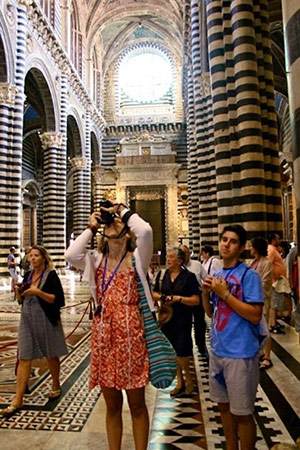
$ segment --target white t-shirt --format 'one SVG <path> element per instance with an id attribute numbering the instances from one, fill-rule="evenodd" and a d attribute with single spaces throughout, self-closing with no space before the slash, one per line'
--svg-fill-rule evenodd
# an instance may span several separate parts
<path id="1" fill-rule="evenodd" d="M 222 269 L 223 266 L 221 260 L 218 258 L 214 256 L 211 256 L 207 261 L 202 263 L 202 265 L 206 271 L 208 275 L 212 275 L 216 272 Z"/>
<path id="2" fill-rule="evenodd" d="M 207 272 L 199 261 L 193 260 L 190 259 L 189 263 L 185 266 L 189 271 L 195 274 L 198 282 L 201 287 L 203 281 L 207 275 Z"/>

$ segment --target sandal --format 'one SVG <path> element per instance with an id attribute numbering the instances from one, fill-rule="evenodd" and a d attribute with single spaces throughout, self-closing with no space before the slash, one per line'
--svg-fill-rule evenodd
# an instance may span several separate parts
<path id="1" fill-rule="evenodd" d="M 190 383 L 188 383 L 186 387 L 185 393 L 188 395 L 192 395 L 194 391 L 194 383 L 192 382 Z"/>
<path id="2" fill-rule="evenodd" d="M 172 397 L 175 397 L 184 392 L 186 388 L 184 384 L 183 386 L 179 388 L 180 387 L 176 387 L 170 392 L 170 396 Z"/>
<path id="3" fill-rule="evenodd" d="M 4 408 L 1 412 L 2 417 L 7 418 L 9 418 L 16 414 L 22 407 L 23 406 L 18 407 L 12 406 L 14 405 L 9 405 L 8 407 Z"/>
<path id="4" fill-rule="evenodd" d="M 267 370 L 273 366 L 273 364 L 271 360 L 272 359 L 266 358 L 264 358 L 262 362 L 261 362 L 259 367 L 261 371 L 262 370 Z"/>
<path id="5" fill-rule="evenodd" d="M 49 394 L 48 395 L 48 399 L 50 400 L 54 400 L 60 397 L 62 392 L 60 387 L 59 389 L 55 390 L 51 390 Z"/>

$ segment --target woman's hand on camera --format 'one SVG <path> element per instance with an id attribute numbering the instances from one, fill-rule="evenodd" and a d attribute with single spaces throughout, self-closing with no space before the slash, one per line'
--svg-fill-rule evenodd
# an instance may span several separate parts
<path id="1" fill-rule="evenodd" d="M 107 212 L 111 214 L 118 214 L 118 212 L 120 205 L 117 203 L 115 203 L 115 204 L 111 202 L 111 206 L 108 208 L 101 206 L 100 208 L 100 212 L 101 214 L 101 210 L 105 212 Z"/>
<path id="2" fill-rule="evenodd" d="M 98 229 L 100 225 L 100 224 L 97 220 L 98 218 L 100 222 L 101 220 L 101 214 L 99 212 L 95 212 L 90 216 L 89 220 L 89 224 L 91 229 Z"/>
<path id="3" fill-rule="evenodd" d="M 38 296 L 41 291 L 40 290 L 40 289 L 33 285 L 31 285 L 30 288 L 27 289 L 21 294 L 25 296 L 25 295 L 34 296 Z"/>

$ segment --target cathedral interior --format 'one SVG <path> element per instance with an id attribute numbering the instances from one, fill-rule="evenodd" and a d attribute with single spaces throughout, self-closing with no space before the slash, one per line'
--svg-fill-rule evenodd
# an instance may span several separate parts
<path id="1" fill-rule="evenodd" d="M 0 421 L 1 450 L 9 450 L 19 443 L 24 448 L 54 449 L 58 445 L 65 449 L 106 449 L 104 406 L 100 391 L 88 389 L 90 323 L 86 303 L 90 289 L 66 265 L 64 254 L 67 247 L 87 226 L 91 212 L 99 209 L 99 203 L 103 198 L 126 204 L 152 225 L 154 240 L 153 261 L 164 266 L 167 249 L 182 244 L 189 246 L 197 260 L 203 245 L 212 246 L 217 254 L 219 234 L 225 225 L 239 223 L 247 230 L 249 239 L 276 232 L 289 243 L 298 243 L 300 235 L 300 63 L 300 0 L 0 0 L 0 209 L 2 218 L 0 256 L 0 408 L 10 401 L 15 391 L 16 341 L 20 308 L 10 292 L 7 258 L 10 247 L 15 246 L 17 259 L 33 244 L 43 244 L 51 254 L 64 286 L 68 306 L 62 315 L 69 353 L 62 361 L 63 396 L 50 404 L 44 396 L 49 380 L 49 373 L 41 360 L 34 364 L 24 408 L 16 417 Z M 194 396 L 170 399 L 168 392 L 149 387 L 147 394 L 151 418 L 149 449 L 225 449 L 220 416 L 208 393 L 208 361 L 195 350 L 191 367 L 197 388 Z M 261 375 L 255 414 L 258 431 L 257 449 L 267 449 L 280 442 L 293 444 L 300 435 L 300 337 L 292 325 L 285 325 L 286 335 L 272 336 L 272 358 L 274 367 Z M 127 409 L 122 449 L 134 449 Z"/>

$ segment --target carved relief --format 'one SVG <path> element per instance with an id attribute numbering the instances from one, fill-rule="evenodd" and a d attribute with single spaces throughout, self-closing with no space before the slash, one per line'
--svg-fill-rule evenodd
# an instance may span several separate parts
<path id="1" fill-rule="evenodd" d="M 116 200 L 116 190 L 112 189 L 107 189 L 103 194 L 104 198 L 109 200 L 114 201 Z"/>
<path id="2" fill-rule="evenodd" d="M 52 132 L 46 132 L 42 134 L 41 133 L 40 137 L 43 148 L 45 149 L 53 147 L 54 148 L 60 148 L 62 145 L 62 133 Z"/>
<path id="3" fill-rule="evenodd" d="M 87 168 L 87 165 L 88 159 L 84 157 L 73 157 L 75 158 L 70 158 L 70 162 L 74 170 L 83 170 Z"/>
<path id="4" fill-rule="evenodd" d="M 15 19 L 16 14 L 15 12 L 15 8 L 11 1 L 9 1 L 11 0 L 7 1 L 4 7 L 4 13 L 8 23 L 10 26 L 14 26 L 16 18 Z"/>
<path id="5" fill-rule="evenodd" d="M 0 105 L 5 105 L 11 107 L 13 106 L 15 101 L 15 97 L 18 91 L 17 87 L 12 85 L 9 83 L 0 83 Z"/>
<path id="6" fill-rule="evenodd" d="M 140 190 L 142 191 L 137 191 L 132 193 L 130 197 L 133 200 L 145 200 L 143 201 L 158 200 L 164 198 L 164 193 L 160 190 Z"/>

